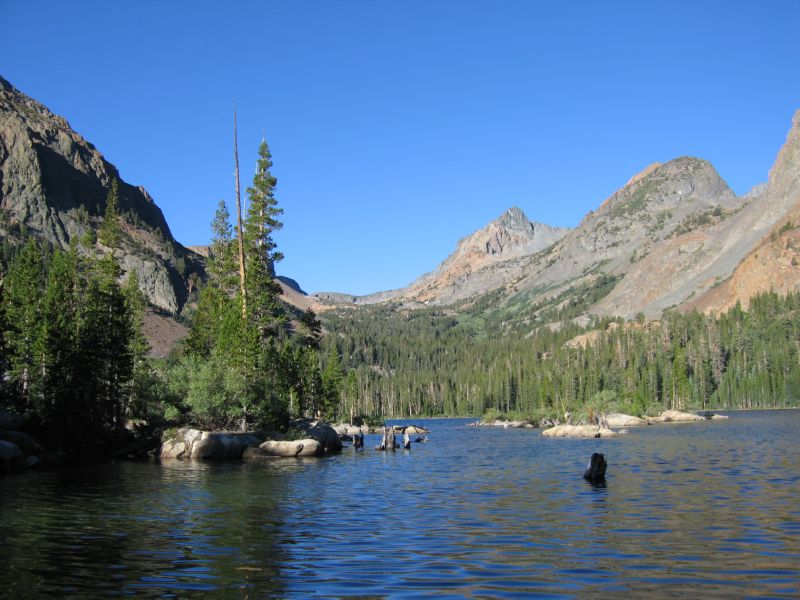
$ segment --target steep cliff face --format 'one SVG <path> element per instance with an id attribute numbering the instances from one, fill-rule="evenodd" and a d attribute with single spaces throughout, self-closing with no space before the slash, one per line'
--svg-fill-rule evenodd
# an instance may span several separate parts
<path id="1" fill-rule="evenodd" d="M 714 288 L 686 303 L 685 309 L 695 309 L 710 313 L 720 313 L 728 310 L 738 302 L 746 308 L 753 295 L 769 291 L 785 294 L 800 289 L 800 111 L 796 111 L 793 121 L 793 125 L 770 173 L 767 185 L 761 188 L 754 196 L 749 216 L 743 226 L 749 225 L 752 236 L 758 236 L 754 245 L 736 267 L 731 276 L 723 281 L 719 280 Z"/>
<path id="2" fill-rule="evenodd" d="M 50 112 L 46 107 L 17 90 L 0 76 L 0 236 L 17 240 L 23 233 L 37 236 L 60 248 L 66 248 L 73 238 L 79 238 L 102 223 L 108 189 L 113 179 L 119 179 L 118 170 L 104 159 L 100 152 L 71 128 L 65 119 Z M 119 180 L 119 208 L 124 236 L 119 254 L 124 270 L 137 269 L 143 290 L 154 305 L 173 313 L 181 309 L 187 297 L 187 279 L 193 272 L 202 275 L 202 264 L 197 256 L 175 241 L 161 211 L 146 191 Z"/>

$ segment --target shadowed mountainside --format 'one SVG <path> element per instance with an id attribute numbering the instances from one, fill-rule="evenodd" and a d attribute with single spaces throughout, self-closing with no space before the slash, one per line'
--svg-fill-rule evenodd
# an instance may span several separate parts
<path id="1" fill-rule="evenodd" d="M 131 185 L 119 179 L 119 173 L 94 146 L 73 130 L 67 121 L 13 87 L 8 81 L 0 77 L 0 223 L 0 237 L 11 245 L 28 235 L 34 235 L 59 248 L 67 248 L 73 239 L 87 240 L 87 233 L 93 235 L 102 222 L 109 188 L 114 178 L 119 180 L 119 211 L 123 236 L 117 254 L 124 272 L 137 269 L 142 290 L 154 306 L 173 314 L 180 312 L 188 297 L 194 281 L 204 276 L 203 264 L 199 256 L 179 244 L 173 237 L 161 211 L 144 188 Z M 94 242 L 96 252 L 101 253 L 108 250 Z"/>

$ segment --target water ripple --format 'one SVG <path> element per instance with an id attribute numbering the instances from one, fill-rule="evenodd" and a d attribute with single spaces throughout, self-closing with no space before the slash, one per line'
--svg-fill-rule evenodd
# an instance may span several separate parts
<path id="1" fill-rule="evenodd" d="M 124 463 L 101 468 L 26 474 L 3 479 L 0 489 L 0 540 L 8 558 L 0 566 L 3 594 L 12 597 L 42 596 L 133 595 L 148 597 L 184 597 L 204 594 L 284 598 L 331 597 L 568 597 L 591 595 L 666 597 L 800 596 L 800 466 L 794 457 L 800 411 L 737 413 L 730 421 L 673 427 L 646 427 L 614 440 L 547 440 L 530 430 L 468 429 L 462 421 L 429 421 L 431 442 L 397 453 L 346 450 L 335 458 L 276 461 L 268 464 L 167 462 L 160 464 Z M 604 451 L 610 463 L 606 486 L 590 486 L 579 476 L 592 451 Z"/>

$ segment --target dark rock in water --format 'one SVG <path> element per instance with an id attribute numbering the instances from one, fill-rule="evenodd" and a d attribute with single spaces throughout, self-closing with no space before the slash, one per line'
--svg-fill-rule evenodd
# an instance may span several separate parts
<path id="1" fill-rule="evenodd" d="M 21 468 L 24 463 L 25 457 L 21 450 L 13 443 L 5 440 L 0 440 L 0 474 L 13 472 Z"/>
<path id="2" fill-rule="evenodd" d="M 605 480 L 605 475 L 607 467 L 607 463 L 602 453 L 593 453 L 585 471 L 583 477 L 590 482 L 601 482 Z"/>
<path id="3" fill-rule="evenodd" d="M 42 456 L 44 452 L 41 446 L 30 436 L 25 433 L 17 431 L 0 431 L 0 439 L 14 444 L 26 455 L 31 455 Z"/>

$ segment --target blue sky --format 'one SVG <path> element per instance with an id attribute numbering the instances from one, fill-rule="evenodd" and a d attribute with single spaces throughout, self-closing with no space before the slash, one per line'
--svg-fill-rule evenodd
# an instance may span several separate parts
<path id="1" fill-rule="evenodd" d="M 251 180 L 262 131 L 271 146 L 285 226 L 275 237 L 286 257 L 277 270 L 298 280 L 307 291 L 334 290 L 360 294 L 403 286 L 444 259 L 460 239 L 516 204 L 533 220 L 570 227 L 648 164 L 687 154 L 709 159 L 738 194 L 764 180 L 800 104 L 800 45 L 797 41 L 800 1 L 609 2 L 451 1 L 119 2 L 0 0 L 4 25 L 0 43 L 0 74 L 64 118 L 118 167 L 125 181 L 146 187 L 163 210 L 176 238 L 186 245 L 207 243 L 216 203 L 225 198 L 233 210 L 232 105 L 238 106 L 240 158 L 244 183 Z"/>

